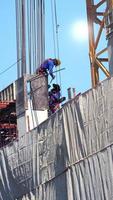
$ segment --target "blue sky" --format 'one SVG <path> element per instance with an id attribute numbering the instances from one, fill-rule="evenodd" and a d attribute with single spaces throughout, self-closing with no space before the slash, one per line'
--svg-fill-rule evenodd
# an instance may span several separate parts
<path id="1" fill-rule="evenodd" d="M 91 87 L 90 72 L 90 68 L 88 52 L 88 41 L 87 39 L 83 41 L 77 40 L 72 37 L 71 30 L 71 25 L 78 21 L 86 20 L 86 6 L 85 1 L 77 1 L 73 0 L 69 1 L 61 0 L 57 0 L 57 18 L 59 26 L 59 46 L 60 58 L 62 63 L 60 68 L 67 68 L 61 72 L 62 92 L 65 96 L 68 87 L 75 87 L 77 93 L 85 91 Z M 2 0 L 0 4 L 0 22 L 1 26 L 0 35 L 0 52 L 1 56 L 0 57 L 0 90 L 7 86 L 9 84 L 16 80 L 16 65 L 6 72 L 1 74 L 4 70 L 12 64 L 16 62 L 16 39 L 15 6 L 15 0 Z M 52 26 L 51 17 L 51 13 L 50 0 L 46 0 L 46 14 L 47 12 L 46 21 L 46 57 L 54 57 L 54 53 L 52 41 L 50 42 L 52 36 L 52 32 L 51 28 Z M 83 33 L 84 35 L 84 28 Z"/>

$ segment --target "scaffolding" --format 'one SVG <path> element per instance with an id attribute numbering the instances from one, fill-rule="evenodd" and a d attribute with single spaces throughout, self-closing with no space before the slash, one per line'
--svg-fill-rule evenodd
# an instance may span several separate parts
<path id="1" fill-rule="evenodd" d="M 15 101 L 0 101 L 0 148 L 15 140 L 16 138 L 17 140 L 17 125 L 16 110 Z"/>

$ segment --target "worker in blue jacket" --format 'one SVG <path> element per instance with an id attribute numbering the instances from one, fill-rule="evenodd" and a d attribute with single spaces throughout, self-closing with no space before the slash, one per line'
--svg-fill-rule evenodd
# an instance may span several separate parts
<path id="1" fill-rule="evenodd" d="M 43 74 L 48 75 L 49 73 L 53 80 L 55 77 L 55 75 L 53 75 L 53 70 L 54 66 L 57 66 L 61 64 L 61 61 L 60 60 L 55 58 L 56 59 L 48 58 L 50 59 L 46 59 L 40 66 L 36 71 L 36 73 L 40 75 Z"/>

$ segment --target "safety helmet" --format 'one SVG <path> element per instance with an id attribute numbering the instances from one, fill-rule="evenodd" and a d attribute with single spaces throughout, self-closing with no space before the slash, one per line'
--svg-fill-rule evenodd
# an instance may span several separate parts
<path id="1" fill-rule="evenodd" d="M 61 64 L 61 61 L 60 60 L 55 58 L 56 59 L 53 59 L 55 65 L 57 66 Z"/>

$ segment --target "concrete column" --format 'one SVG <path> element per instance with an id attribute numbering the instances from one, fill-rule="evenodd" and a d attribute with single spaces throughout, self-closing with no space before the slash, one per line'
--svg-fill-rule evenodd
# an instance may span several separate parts
<path id="1" fill-rule="evenodd" d="M 71 88 L 69 88 L 67 89 L 68 95 L 68 99 L 69 101 L 72 97 Z"/>

